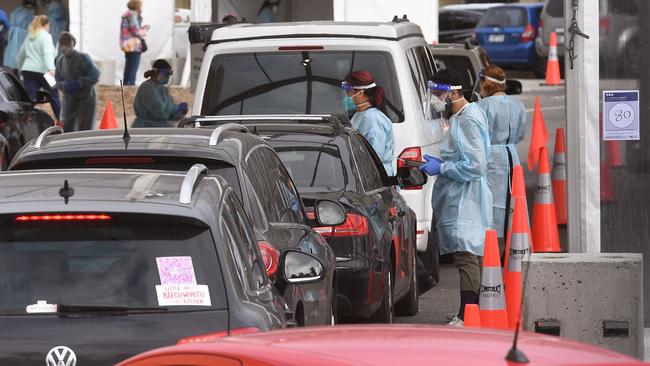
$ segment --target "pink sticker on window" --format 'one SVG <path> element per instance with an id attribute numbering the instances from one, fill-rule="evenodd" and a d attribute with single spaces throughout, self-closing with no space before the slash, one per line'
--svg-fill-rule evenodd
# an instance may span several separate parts
<path id="1" fill-rule="evenodd" d="M 157 257 L 156 260 L 161 283 L 161 285 L 195 285 L 197 284 L 191 256 L 177 256 L 175 257 Z"/>

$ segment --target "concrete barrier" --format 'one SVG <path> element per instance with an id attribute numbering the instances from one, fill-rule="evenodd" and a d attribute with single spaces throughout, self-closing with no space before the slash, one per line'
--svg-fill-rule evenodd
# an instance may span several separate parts
<path id="1" fill-rule="evenodd" d="M 546 254 L 540 253 L 524 258 L 522 272 L 527 280 L 524 291 L 524 305 L 522 310 L 524 329 L 530 331 L 556 335 L 600 346 L 638 358 L 643 359 L 643 275 L 641 254 L 604 253 L 594 254 L 572 253 Z"/>

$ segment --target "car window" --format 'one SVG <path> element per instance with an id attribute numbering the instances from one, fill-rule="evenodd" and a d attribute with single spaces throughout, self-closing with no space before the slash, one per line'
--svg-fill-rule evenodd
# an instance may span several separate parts
<path id="1" fill-rule="evenodd" d="M 632 0 L 609 0 L 608 4 L 608 8 L 609 12 L 614 14 L 631 15 L 637 15 L 639 10 L 636 3 Z"/>
<path id="2" fill-rule="evenodd" d="M 474 29 L 482 17 L 482 13 L 470 11 L 455 12 L 441 11 L 439 15 L 439 31 L 441 32 L 457 30 Z"/>
<path id="3" fill-rule="evenodd" d="M 304 218 L 300 198 L 290 176 L 283 167 L 282 163 L 274 153 L 269 148 L 258 148 L 251 153 L 247 158 L 248 172 L 251 178 L 251 183 L 259 196 L 263 197 L 263 205 L 265 213 L 270 222 L 297 223 L 304 223 Z"/>
<path id="4" fill-rule="evenodd" d="M 202 105 L 202 114 L 210 115 L 257 114 L 346 114 L 342 103 L 344 93 L 340 84 L 351 71 L 366 70 L 375 76 L 376 83 L 384 88 L 387 106 L 387 115 L 394 123 L 404 121 L 402 102 L 392 56 L 385 52 L 357 51 L 284 51 L 280 52 L 250 53 L 218 55 L 213 58 L 208 74 Z"/>
<path id="5" fill-rule="evenodd" d="M 316 188 L 327 191 L 339 191 L 344 190 L 347 184 L 347 170 L 342 160 L 339 148 L 336 144 L 330 143 L 288 142 L 270 141 L 271 144 L 275 149 L 286 168 L 292 176 L 295 183 L 302 190 L 306 188 Z"/>
<path id="6" fill-rule="evenodd" d="M 7 73 L 0 73 L 0 98 L 3 102 L 14 101 L 19 100 L 19 94 L 14 85 L 8 77 Z"/>
<path id="7" fill-rule="evenodd" d="M 374 151 L 363 137 L 359 135 L 353 135 L 350 140 L 352 146 L 352 150 L 357 163 L 357 167 L 366 191 L 372 191 L 383 188 L 385 186 L 383 177 L 386 176 L 385 169 L 379 161 L 379 159 Z"/>
<path id="8" fill-rule="evenodd" d="M 52 304 L 137 307 L 165 307 L 170 311 L 188 311 L 214 308 L 224 309 L 227 305 L 219 261 L 211 231 L 205 224 L 191 219 L 170 216 L 134 214 L 90 215 L 82 222 L 71 219 L 60 221 L 53 216 L 42 220 L 12 215 L 0 217 L 0 224 L 4 228 L 0 232 L 0 294 L 0 314 L 25 314 L 27 306 L 43 299 Z M 174 305 L 168 304 L 180 290 L 178 286 L 197 294 L 191 300 L 196 302 Z"/>
<path id="9" fill-rule="evenodd" d="M 225 201 L 224 208 L 221 213 L 222 218 L 221 225 L 222 233 L 225 233 L 228 244 L 235 263 L 238 268 L 238 272 L 247 289 L 251 291 L 256 291 L 262 288 L 267 281 L 266 273 L 263 269 L 262 262 L 254 235 L 247 218 L 240 203 L 233 194 L 229 194 Z"/>
<path id="10" fill-rule="evenodd" d="M 253 184 L 251 183 L 251 179 L 247 176 L 245 177 L 246 183 L 244 189 L 248 202 L 248 212 L 251 219 L 251 224 L 256 228 L 262 232 L 264 232 L 268 229 L 267 224 L 267 219 L 263 211 L 263 205 L 262 200 L 257 194 Z"/>
<path id="11" fill-rule="evenodd" d="M 545 12 L 550 16 L 553 17 L 564 17 L 564 0 L 549 0 L 546 4 Z"/>
<path id="12" fill-rule="evenodd" d="M 477 28 L 488 27 L 520 27 L 525 26 L 528 22 L 528 18 L 526 10 L 520 7 L 493 7 L 488 10 L 477 26 Z"/>

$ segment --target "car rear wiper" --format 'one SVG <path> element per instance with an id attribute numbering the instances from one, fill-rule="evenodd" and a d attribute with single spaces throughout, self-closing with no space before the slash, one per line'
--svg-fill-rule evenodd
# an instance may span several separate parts
<path id="1" fill-rule="evenodd" d="M 118 306 L 84 305 L 76 305 L 58 304 L 57 313 L 62 314 L 114 314 L 148 313 L 164 313 L 168 311 L 168 309 L 164 307 L 134 307 Z"/>

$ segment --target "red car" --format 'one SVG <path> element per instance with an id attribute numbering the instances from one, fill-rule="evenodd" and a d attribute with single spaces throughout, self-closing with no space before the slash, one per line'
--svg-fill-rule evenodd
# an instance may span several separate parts
<path id="1" fill-rule="evenodd" d="M 517 365 L 504 360 L 511 346 L 514 335 L 509 332 L 481 329 L 463 329 L 422 325 L 358 325 L 354 326 L 312 327 L 259 333 L 225 338 L 219 341 L 172 346 L 147 352 L 122 362 L 117 366 L 160 366 L 164 365 L 223 366 L 237 365 L 250 366 L 308 366 L 415 365 Z M 597 365 L 601 366 L 628 365 L 645 365 L 641 361 L 605 349 L 560 338 L 530 333 L 521 333 L 517 346 L 528 358 L 531 366 L 548 365 Z"/>

